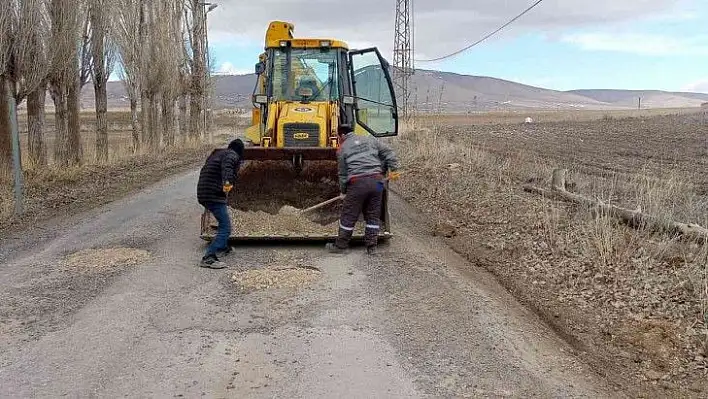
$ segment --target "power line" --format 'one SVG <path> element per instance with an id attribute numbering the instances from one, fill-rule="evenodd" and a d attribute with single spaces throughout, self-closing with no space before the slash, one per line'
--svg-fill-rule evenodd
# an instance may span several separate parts
<path id="1" fill-rule="evenodd" d="M 444 56 L 439 57 L 431 59 L 424 60 L 420 60 L 416 59 L 415 62 L 432 62 L 442 60 L 456 55 L 468 50 L 473 47 L 483 42 L 505 28 L 520 18 L 527 13 L 540 4 L 544 0 L 538 0 L 522 12 L 494 31 L 488 34 L 479 40 L 459 50 Z"/>

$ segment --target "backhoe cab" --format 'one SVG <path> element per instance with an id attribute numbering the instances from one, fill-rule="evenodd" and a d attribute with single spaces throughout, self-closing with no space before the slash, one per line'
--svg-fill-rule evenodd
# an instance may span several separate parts
<path id="1" fill-rule="evenodd" d="M 277 21 L 270 24 L 266 34 L 265 51 L 260 57 L 255 69 L 257 81 L 253 96 L 252 126 L 246 130 L 247 147 L 244 156 L 245 160 L 273 160 L 292 161 L 296 169 L 301 169 L 305 160 L 336 160 L 336 149 L 338 145 L 337 128 L 341 124 L 353 127 L 356 134 L 371 134 L 377 137 L 396 136 L 398 131 L 398 121 L 395 99 L 388 65 L 376 48 L 350 52 L 346 43 L 330 39 L 301 39 L 293 37 L 294 24 Z"/>

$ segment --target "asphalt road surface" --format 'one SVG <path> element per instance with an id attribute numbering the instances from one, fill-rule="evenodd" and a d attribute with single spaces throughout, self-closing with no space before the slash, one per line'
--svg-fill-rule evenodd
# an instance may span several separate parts
<path id="1" fill-rule="evenodd" d="M 78 216 L 37 225 L 20 236 L 4 239 L 0 250 L 0 397 L 200 397 L 277 398 L 554 397 L 609 397 L 618 395 L 570 354 L 569 348 L 530 312 L 522 307 L 484 272 L 467 263 L 427 233 L 415 213 L 396 197 L 391 201 L 395 238 L 373 259 L 357 249 L 346 255 L 330 255 L 320 246 L 268 246 L 240 247 L 227 259 L 229 269 L 211 270 L 196 267 L 205 245 L 198 237 L 200 209 L 194 198 L 197 171 L 167 180 L 137 194 Z M 295 264 L 317 267 L 322 272 L 313 283 L 294 288 L 238 290 L 231 277 L 235 272 L 267 267 L 287 267 Z M 62 267 L 64 256 L 84 248 L 128 247 L 148 250 L 152 257 L 134 266 L 75 270 Z"/>

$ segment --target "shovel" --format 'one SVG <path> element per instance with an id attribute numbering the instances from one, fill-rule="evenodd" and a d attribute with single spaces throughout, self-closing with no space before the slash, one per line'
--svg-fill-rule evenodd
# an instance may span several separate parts
<path id="1" fill-rule="evenodd" d="M 321 208 L 325 206 L 345 198 L 345 194 L 340 194 L 339 196 L 335 197 L 312 206 L 301 210 L 297 208 L 288 205 L 284 206 L 280 209 L 279 213 L 284 214 L 302 215 Z M 390 177 L 387 176 L 383 181 L 385 182 L 390 180 Z"/>
<path id="2" fill-rule="evenodd" d="M 302 210 L 288 205 L 284 206 L 280 209 L 279 213 L 283 214 L 302 215 L 321 208 L 344 198 L 344 194 L 341 194 L 338 196 L 322 202 L 315 205 Z"/>

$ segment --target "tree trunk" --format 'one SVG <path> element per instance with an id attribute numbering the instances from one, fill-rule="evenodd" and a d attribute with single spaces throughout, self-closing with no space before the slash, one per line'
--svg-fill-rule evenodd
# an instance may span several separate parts
<path id="1" fill-rule="evenodd" d="M 5 85 L 6 79 L 0 75 L 0 181 L 10 177 L 12 169 L 12 144 L 9 108 L 10 105 L 7 90 L 6 92 Z"/>
<path id="2" fill-rule="evenodd" d="M 188 119 L 187 106 L 187 96 L 188 95 L 184 94 L 179 97 L 179 125 L 180 137 L 182 142 L 186 141 L 188 134 L 188 128 L 187 124 Z"/>
<path id="3" fill-rule="evenodd" d="M 201 136 L 201 132 L 200 128 L 201 124 L 202 108 L 202 104 L 201 97 L 198 93 L 198 83 L 193 85 L 193 89 L 190 95 L 190 137 L 197 138 Z M 195 76 L 194 79 L 195 80 L 201 79 Z"/>
<path id="4" fill-rule="evenodd" d="M 528 185 L 522 186 L 525 191 L 541 195 L 548 198 L 557 199 L 581 205 L 586 207 L 602 215 L 610 216 L 620 220 L 631 227 L 640 229 L 647 228 L 660 232 L 668 232 L 674 234 L 679 234 L 699 242 L 706 242 L 708 239 L 708 229 L 697 224 L 693 223 L 684 223 L 671 220 L 666 220 L 649 215 L 636 210 L 631 210 L 618 207 L 614 205 L 608 205 L 586 197 L 570 192 L 566 191 L 565 169 L 556 169 L 553 173 L 553 182 L 550 190 Z"/>
<path id="5" fill-rule="evenodd" d="M 138 102 L 136 96 L 130 96 L 131 123 L 132 131 L 133 152 L 138 153 L 140 149 L 140 126 L 138 112 Z"/>
<path id="6" fill-rule="evenodd" d="M 175 104 L 174 97 L 168 93 L 164 93 L 162 99 L 162 117 L 163 137 L 166 147 L 172 147 L 175 142 L 174 126 L 175 111 Z"/>
<path id="7" fill-rule="evenodd" d="M 108 161 L 108 132 L 107 109 L 107 85 L 105 81 L 98 83 L 95 88 L 96 114 L 96 161 L 100 163 L 104 163 Z"/>
<path id="8" fill-rule="evenodd" d="M 193 27 L 192 45 L 193 65 L 191 80 L 190 101 L 190 134 L 194 137 L 198 137 L 207 132 L 201 130 L 206 127 L 202 124 L 203 117 L 203 107 L 205 92 L 205 83 L 206 63 L 204 47 L 205 37 L 205 31 L 203 13 L 203 5 L 198 0 L 192 0 L 192 9 L 194 22 Z"/>
<path id="9" fill-rule="evenodd" d="M 68 89 L 67 96 L 68 126 L 67 154 L 70 165 L 81 165 L 83 159 L 80 128 L 80 83 L 77 76 L 72 79 Z"/>
<path id="10" fill-rule="evenodd" d="M 150 126 L 149 109 L 150 100 L 146 92 L 142 90 L 141 94 L 140 105 L 141 132 L 141 138 L 142 144 L 147 144 L 150 130 Z"/>
<path id="11" fill-rule="evenodd" d="M 64 88 L 52 85 L 50 91 L 55 108 L 55 131 L 54 154 L 54 163 L 59 166 L 67 166 L 69 163 L 67 150 L 68 146 L 67 97 Z"/>
<path id="12" fill-rule="evenodd" d="M 92 35 L 90 46 L 92 61 L 96 116 L 96 161 L 99 163 L 104 163 L 108 161 L 108 132 L 107 109 L 107 93 L 106 48 L 105 44 L 106 38 L 106 27 L 104 23 L 106 17 L 101 10 L 96 8 L 101 4 L 93 4 L 89 11 L 91 24 L 93 25 Z"/>
<path id="13" fill-rule="evenodd" d="M 157 100 L 156 95 L 151 95 L 149 98 L 147 106 L 148 106 L 148 129 L 149 135 L 148 140 L 148 144 L 151 151 L 157 151 L 159 143 L 158 136 L 158 126 L 159 104 Z"/>
<path id="14" fill-rule="evenodd" d="M 27 102 L 28 138 L 29 161 L 31 166 L 35 167 L 47 165 L 47 150 L 44 138 L 45 113 L 46 85 L 43 83 L 35 90 L 28 95 Z"/>

